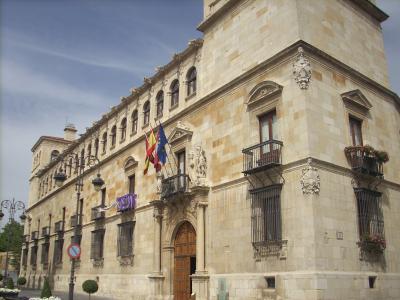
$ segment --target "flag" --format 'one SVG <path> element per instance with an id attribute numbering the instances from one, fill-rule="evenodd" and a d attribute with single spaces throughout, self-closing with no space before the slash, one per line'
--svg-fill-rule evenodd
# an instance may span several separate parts
<path id="1" fill-rule="evenodd" d="M 156 164 L 160 164 L 165 165 L 166 161 L 167 155 L 166 151 L 165 146 L 168 142 L 167 138 L 166 138 L 164 130 L 161 124 L 159 126 L 157 137 L 157 142 L 158 140 L 154 163 L 156 167 Z"/>
<path id="2" fill-rule="evenodd" d="M 148 138 L 146 134 L 145 133 L 146 141 L 146 156 L 145 165 L 144 174 L 147 174 L 150 162 L 153 163 L 154 163 L 154 156 L 153 152 L 155 151 L 156 143 L 156 138 L 152 129 Z"/>

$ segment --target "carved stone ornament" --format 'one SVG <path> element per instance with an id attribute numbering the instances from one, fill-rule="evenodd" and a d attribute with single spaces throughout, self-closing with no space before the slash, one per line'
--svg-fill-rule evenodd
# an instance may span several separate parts
<path id="1" fill-rule="evenodd" d="M 298 47 L 298 54 L 296 60 L 293 64 L 293 71 L 294 79 L 301 89 L 307 89 L 309 86 L 311 79 L 311 72 L 312 74 L 311 66 L 309 60 L 305 57 L 304 56 L 304 52 L 302 47 Z"/>
<path id="2" fill-rule="evenodd" d="M 133 261 L 134 257 L 133 255 L 130 255 L 126 256 L 118 256 L 118 259 L 120 266 L 125 267 L 129 266 L 133 266 Z"/>
<path id="3" fill-rule="evenodd" d="M 320 188 L 320 177 L 318 173 L 318 169 L 312 166 L 312 160 L 310 157 L 307 161 L 307 167 L 303 168 L 302 171 L 302 175 L 300 181 L 300 183 L 302 187 L 303 194 L 319 194 Z"/>
<path id="4" fill-rule="evenodd" d="M 250 106 L 251 105 L 261 102 L 261 100 L 264 100 L 263 103 L 271 99 L 275 99 L 276 97 L 274 96 L 281 94 L 283 87 L 276 83 L 271 81 L 264 81 L 258 84 L 250 91 L 248 100 L 247 100 L 246 104 Z"/>
<path id="5" fill-rule="evenodd" d="M 172 145 L 180 140 L 181 140 L 185 138 L 189 140 L 191 137 L 193 133 L 189 128 L 180 121 L 178 121 L 176 126 L 171 133 L 168 138 L 169 143 Z"/>
<path id="6" fill-rule="evenodd" d="M 161 172 L 157 172 L 156 174 L 157 186 L 157 194 L 161 194 L 162 190 L 162 181 L 164 178 L 163 174 Z"/>
<path id="7" fill-rule="evenodd" d="M 200 145 L 196 145 L 198 146 L 195 146 L 193 151 L 191 152 L 189 157 L 190 161 L 190 165 L 192 172 L 193 176 L 191 176 L 192 180 L 194 186 L 203 186 L 206 184 L 207 168 L 207 159 L 205 153 L 205 152 Z"/>

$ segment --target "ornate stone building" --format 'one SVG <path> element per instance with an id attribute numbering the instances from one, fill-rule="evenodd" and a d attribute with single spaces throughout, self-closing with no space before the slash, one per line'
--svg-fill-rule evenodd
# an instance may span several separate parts
<path id="1" fill-rule="evenodd" d="M 135 89 L 78 138 L 74 138 L 75 128 L 67 126 L 65 139 L 42 136 L 32 149 L 34 161 L 30 180 L 29 221 L 25 227 L 26 241 L 23 251 L 21 273 L 27 277 L 29 287 L 39 287 L 47 275 L 56 290 L 68 290 L 71 263 L 66 252 L 76 229 L 82 252 L 75 271 L 76 290 L 80 291 L 82 281 L 93 278 L 99 282 L 99 294 L 119 299 L 189 299 L 190 293 L 201 299 L 400 299 L 400 241 L 398 230 L 400 223 L 400 128 L 400 98 L 390 90 L 380 23 L 389 17 L 369 0 L 204 0 L 204 21 L 197 27 L 204 34 L 201 40 L 190 41 L 188 47 Z M 158 175 L 152 167 L 144 176 L 146 136 L 155 125 L 154 119 L 163 124 L 169 143 L 167 149 L 169 160 Z M 126 194 L 137 194 L 135 205 L 123 210 L 115 201 Z M 98 193 L 91 184 L 98 171 L 105 182 Z M 57 186 L 54 177 L 61 171 L 68 177 L 61 187 Z M 95 166 L 85 159 L 89 155 L 99 157 Z M 77 196 L 75 188 L 81 178 L 83 191 Z"/>

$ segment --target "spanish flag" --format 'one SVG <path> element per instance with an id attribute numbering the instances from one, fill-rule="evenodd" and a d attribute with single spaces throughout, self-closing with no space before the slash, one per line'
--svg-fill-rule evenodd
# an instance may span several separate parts
<path id="1" fill-rule="evenodd" d="M 154 163 L 154 153 L 156 146 L 156 138 L 152 129 L 148 138 L 146 134 L 145 133 L 146 141 L 146 155 L 145 164 L 144 175 L 147 174 L 147 173 L 150 163 Z"/>

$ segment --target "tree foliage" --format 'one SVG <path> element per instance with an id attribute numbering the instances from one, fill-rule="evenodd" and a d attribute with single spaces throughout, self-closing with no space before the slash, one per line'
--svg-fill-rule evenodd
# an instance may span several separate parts
<path id="1" fill-rule="evenodd" d="M 17 280 L 17 284 L 21 286 L 25 285 L 27 281 L 25 277 L 19 277 Z"/>
<path id="2" fill-rule="evenodd" d="M 16 267 L 18 272 L 20 262 L 22 246 L 23 242 L 23 225 L 15 221 L 13 221 L 6 224 L 0 234 L 0 251 L 5 253 L 8 249 L 10 253 L 10 258 L 9 262 L 12 266 Z"/>
<path id="3" fill-rule="evenodd" d="M 48 298 L 52 296 L 52 294 L 48 278 L 46 277 L 44 281 L 43 288 L 42 286 L 41 296 L 39 297 L 44 298 Z"/>
<path id="4" fill-rule="evenodd" d="M 98 285 L 96 281 L 94 280 L 85 280 L 82 285 L 82 289 L 87 293 L 89 294 L 89 298 L 90 300 L 90 295 L 97 292 L 98 290 Z"/>
<path id="5" fill-rule="evenodd" d="M 6 288 L 9 289 L 13 289 L 15 288 L 13 280 L 10 276 L 9 278 L 7 278 L 6 284 Z"/>

